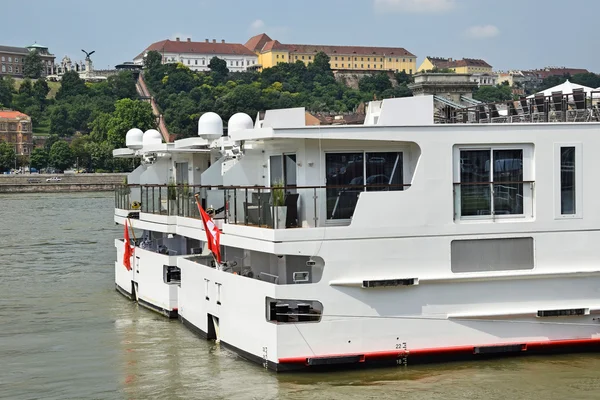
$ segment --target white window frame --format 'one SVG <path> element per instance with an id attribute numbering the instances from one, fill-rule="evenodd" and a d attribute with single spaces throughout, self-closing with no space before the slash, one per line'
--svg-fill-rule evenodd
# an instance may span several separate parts
<path id="1" fill-rule="evenodd" d="M 487 221 L 491 222 L 511 220 L 515 220 L 519 221 L 530 220 L 534 218 L 534 185 L 535 187 L 533 156 L 534 146 L 530 143 L 525 143 L 521 144 L 491 145 L 455 145 L 453 149 L 453 172 L 454 178 L 453 182 L 454 192 L 454 220 L 456 223 L 467 222 L 476 222 Z M 523 154 L 523 182 L 532 182 L 531 184 L 523 183 L 523 214 L 515 214 L 464 216 L 461 215 L 461 181 L 460 152 L 464 150 L 467 151 L 480 150 L 484 150 L 492 152 L 496 150 L 522 150 Z M 493 161 L 490 164 L 490 180 L 493 176 Z"/>
<path id="2" fill-rule="evenodd" d="M 563 142 L 554 144 L 554 196 L 554 209 L 555 219 L 579 219 L 583 218 L 583 190 L 582 151 L 582 143 L 578 142 Z M 575 214 L 562 214 L 561 210 L 561 147 L 575 147 Z"/>

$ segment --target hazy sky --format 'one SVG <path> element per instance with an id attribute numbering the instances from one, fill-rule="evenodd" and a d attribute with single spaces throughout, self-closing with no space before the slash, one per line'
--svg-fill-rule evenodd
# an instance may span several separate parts
<path id="1" fill-rule="evenodd" d="M 264 32 L 283 43 L 389 46 L 403 47 L 418 56 L 418 64 L 428 55 L 458 58 L 483 58 L 497 70 L 538 68 L 551 65 L 586 68 L 600 73 L 600 54 L 598 50 L 600 1 L 596 0 L 290 0 L 107 0 L 98 1 L 78 0 L 27 0 L 13 1 L 1 0 L 0 45 L 26 46 L 35 42 L 48 46 L 59 62 L 65 54 L 78 61 L 84 58 L 81 49 L 97 51 L 92 57 L 96 69 L 103 69 L 133 58 L 152 43 L 164 39 L 178 37 L 201 41 L 206 38 L 243 43 L 252 35 Z"/>

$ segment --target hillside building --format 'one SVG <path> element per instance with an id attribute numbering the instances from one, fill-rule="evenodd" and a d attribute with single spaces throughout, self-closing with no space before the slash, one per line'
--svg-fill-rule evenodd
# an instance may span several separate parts
<path id="1" fill-rule="evenodd" d="M 42 76 L 46 76 L 54 73 L 54 64 L 55 56 L 49 52 L 48 47 L 46 47 L 36 43 L 27 47 L 17 47 L 0 45 L 0 76 L 10 76 L 19 78 L 23 76 L 26 56 L 33 51 L 37 51 L 41 57 L 43 65 Z"/>
<path id="2" fill-rule="evenodd" d="M 492 66 L 485 61 L 480 59 L 475 59 L 465 58 L 458 60 L 454 60 L 451 58 L 444 58 L 427 56 L 418 68 L 418 72 L 423 72 L 435 69 L 448 69 L 460 74 L 491 74 L 493 70 Z"/>
<path id="3" fill-rule="evenodd" d="M 373 72 L 384 71 L 404 72 L 411 74 L 416 73 L 416 56 L 405 49 L 400 47 L 339 46 L 329 45 L 283 44 L 276 40 L 272 40 L 267 34 L 263 33 L 250 38 L 244 46 L 255 53 L 258 58 L 258 69 L 273 67 L 279 63 L 292 63 L 301 61 L 307 65 L 314 61 L 314 56 L 319 52 L 323 52 L 330 57 L 330 65 L 332 70 L 369 71 Z"/>
<path id="4" fill-rule="evenodd" d="M 32 134 L 32 127 L 31 118 L 27 115 L 17 111 L 7 110 L 0 110 L 0 141 L 5 142 L 14 147 L 16 154 L 28 156 L 30 155 L 33 147 Z"/>
<path id="5" fill-rule="evenodd" d="M 146 54 L 150 51 L 156 51 L 162 54 L 162 63 L 181 63 L 194 71 L 209 71 L 208 65 L 213 57 L 217 57 L 227 62 L 227 67 L 230 71 L 235 72 L 246 71 L 247 69 L 256 68 L 258 61 L 257 55 L 253 52 L 247 49 L 244 45 L 235 43 L 228 43 L 223 40 L 219 43 L 214 39 L 210 42 L 208 38 L 203 42 L 193 42 L 190 37 L 183 41 L 176 37 L 176 40 L 165 40 L 154 43 L 149 46 L 142 52 L 133 59 L 134 64 L 139 65 L 143 65 Z"/>

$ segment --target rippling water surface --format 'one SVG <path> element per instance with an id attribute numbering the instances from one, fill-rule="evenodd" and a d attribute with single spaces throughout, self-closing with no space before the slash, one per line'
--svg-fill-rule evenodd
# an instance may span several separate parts
<path id="1" fill-rule="evenodd" d="M 496 361 L 319 374 L 274 374 L 246 361 L 210 342 L 199 339 L 176 321 L 169 321 L 122 298 L 114 289 L 114 238 L 122 235 L 122 229 L 113 223 L 113 193 L 71 194 L 0 194 L 0 398 L 17 399 L 371 399 L 600 399 L 600 355 L 582 355 L 511 359 Z"/>

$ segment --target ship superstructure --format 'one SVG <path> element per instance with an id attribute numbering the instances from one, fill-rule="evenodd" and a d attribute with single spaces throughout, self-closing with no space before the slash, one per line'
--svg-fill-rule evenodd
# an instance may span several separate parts
<path id="1" fill-rule="evenodd" d="M 201 116 L 198 137 L 165 144 L 152 132 L 128 134 L 128 149 L 115 150 L 115 157 L 140 157 L 144 162 L 129 177 L 129 185 L 116 190 L 115 223 L 132 225 L 136 234 L 132 270 L 123 267 L 124 241 L 117 239 L 116 285 L 119 291 L 168 316 L 180 318 L 192 330 L 270 368 L 280 370 L 337 365 L 406 364 L 443 358 L 462 359 L 504 354 L 596 349 L 600 344 L 600 257 L 594 249 L 600 237 L 600 218 L 595 201 L 594 173 L 599 170 L 600 127 L 590 106 L 588 117 L 578 120 L 561 119 L 496 121 L 450 117 L 442 124 L 438 124 L 432 96 L 370 102 L 363 126 L 305 126 L 305 109 L 267 110 L 263 119 L 236 114 L 228 122 L 225 137 L 220 117 L 210 112 Z M 194 198 L 196 194 L 219 228 L 222 263 L 217 263 L 206 243 L 206 236 Z"/>

